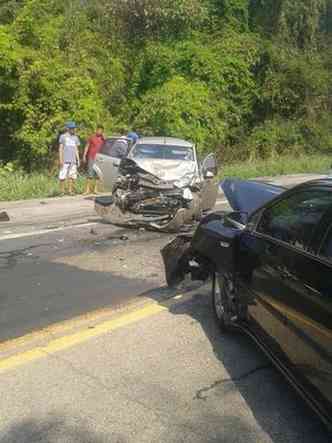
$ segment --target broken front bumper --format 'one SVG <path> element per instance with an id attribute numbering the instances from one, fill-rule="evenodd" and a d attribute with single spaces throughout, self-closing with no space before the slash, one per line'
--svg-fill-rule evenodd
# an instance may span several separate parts
<path id="1" fill-rule="evenodd" d="M 112 197 L 104 196 L 95 198 L 95 209 L 98 215 L 102 217 L 106 222 L 121 226 L 138 227 L 144 227 L 157 230 L 161 232 L 178 232 L 182 226 L 192 222 L 195 218 L 199 218 L 200 214 L 200 204 L 197 196 L 195 196 L 189 208 L 180 208 L 173 214 L 148 215 L 144 214 L 134 214 L 128 211 L 124 212 L 115 204 Z"/>

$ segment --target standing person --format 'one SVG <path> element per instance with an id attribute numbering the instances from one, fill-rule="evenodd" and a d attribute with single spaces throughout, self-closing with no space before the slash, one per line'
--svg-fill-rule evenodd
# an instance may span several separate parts
<path id="1" fill-rule="evenodd" d="M 88 176 L 86 189 L 84 194 L 90 194 L 91 192 L 93 182 L 94 180 L 94 194 L 98 194 L 98 184 L 99 178 L 96 172 L 95 167 L 96 154 L 100 151 L 101 147 L 105 141 L 104 132 L 104 128 L 102 125 L 98 125 L 95 134 L 90 137 L 86 145 L 83 156 L 83 162 L 88 164 Z"/>
<path id="2" fill-rule="evenodd" d="M 76 134 L 76 126 L 75 122 L 68 122 L 66 125 L 66 132 L 60 136 L 59 141 L 59 153 L 60 171 L 59 175 L 60 185 L 60 190 L 61 194 L 65 194 L 65 186 L 66 182 L 69 182 L 68 189 L 70 195 L 74 195 L 74 183 L 77 178 L 77 171 L 80 162 L 79 157 L 79 153 L 78 149 L 80 145 L 80 141 L 78 136 Z"/>
<path id="3" fill-rule="evenodd" d="M 127 138 L 131 140 L 132 145 L 134 145 L 137 141 L 139 139 L 139 135 L 135 132 L 133 131 L 128 133 Z"/>
<path id="4" fill-rule="evenodd" d="M 126 157 L 128 153 L 129 148 L 129 144 L 126 136 L 122 136 L 118 139 L 117 139 L 113 145 L 112 150 L 113 155 L 117 158 L 121 159 Z"/>

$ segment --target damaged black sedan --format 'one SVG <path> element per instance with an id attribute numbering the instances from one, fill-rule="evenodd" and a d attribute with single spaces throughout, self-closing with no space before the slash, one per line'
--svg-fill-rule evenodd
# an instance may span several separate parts
<path id="1" fill-rule="evenodd" d="M 319 415 L 332 431 L 332 179 L 326 179 L 306 183 L 289 190 L 268 184 L 251 181 L 225 180 L 221 185 L 233 211 L 228 213 L 215 212 L 203 219 L 193 235 L 180 235 L 162 250 L 169 285 L 175 285 L 184 279 L 188 273 L 193 279 L 208 280 L 211 276 L 213 306 L 217 320 L 224 331 L 240 330 L 250 335 Z"/>
<path id="2" fill-rule="evenodd" d="M 120 149 L 120 144 L 126 145 L 124 138 L 110 141 L 105 146 L 97 157 L 97 171 L 107 188 L 112 189 L 112 195 L 95 198 L 95 205 L 96 211 L 104 220 L 114 224 L 136 227 L 145 227 L 155 229 L 159 231 L 177 232 L 185 225 L 199 220 L 204 212 L 213 208 L 217 197 L 218 188 L 215 178 L 216 172 L 216 162 L 213 154 L 208 155 L 202 163 L 198 161 L 196 147 L 192 143 L 179 139 L 167 137 L 146 137 L 138 140 L 132 147 L 128 147 L 128 152 Z"/>

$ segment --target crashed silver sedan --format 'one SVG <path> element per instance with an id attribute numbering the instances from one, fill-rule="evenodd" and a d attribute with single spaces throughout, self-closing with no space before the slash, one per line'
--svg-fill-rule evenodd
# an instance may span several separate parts
<path id="1" fill-rule="evenodd" d="M 202 214 L 215 206 L 218 190 L 218 186 L 215 177 L 217 172 L 215 154 L 209 154 L 203 162 L 199 162 L 196 147 L 193 143 L 180 139 L 168 137 L 145 137 L 140 139 L 132 146 L 128 145 L 127 153 L 120 145 L 125 139 L 108 139 L 97 156 L 96 163 L 96 171 L 103 181 L 105 188 L 112 191 L 111 196 L 103 196 L 95 198 L 95 208 L 98 214 L 107 222 L 119 225 L 150 228 L 165 232 L 177 232 L 186 225 L 191 224 L 201 218 Z"/>

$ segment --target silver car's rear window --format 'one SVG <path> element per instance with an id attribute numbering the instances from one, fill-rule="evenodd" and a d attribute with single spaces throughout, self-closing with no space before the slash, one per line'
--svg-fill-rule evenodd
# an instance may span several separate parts
<path id="1" fill-rule="evenodd" d="M 133 158 L 142 159 L 182 160 L 185 161 L 193 161 L 194 159 L 193 149 L 191 147 L 179 146 L 166 145 L 158 144 L 137 144 L 132 153 Z"/>

